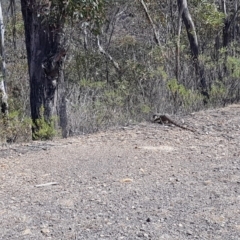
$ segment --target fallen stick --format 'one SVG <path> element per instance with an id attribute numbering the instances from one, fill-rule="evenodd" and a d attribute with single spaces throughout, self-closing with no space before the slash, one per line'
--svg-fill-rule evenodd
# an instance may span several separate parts
<path id="1" fill-rule="evenodd" d="M 48 183 L 36 185 L 34 186 L 37 187 L 41 187 L 53 185 L 57 185 L 59 183 L 55 182 L 50 182 Z"/>

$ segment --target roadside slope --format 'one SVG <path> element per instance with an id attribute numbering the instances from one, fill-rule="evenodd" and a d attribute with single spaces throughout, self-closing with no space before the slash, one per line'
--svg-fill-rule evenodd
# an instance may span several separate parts
<path id="1" fill-rule="evenodd" d="M 111 130 L 91 135 L 44 143 L 38 142 L 2 148 L 0 152 L 0 179 L 1 183 L 0 194 L 0 239 L 138 239 L 240 239 L 240 119 L 240 105 L 232 105 L 225 108 L 199 112 L 185 118 L 186 123 L 193 128 L 197 129 L 198 133 L 194 133 L 175 127 L 167 127 L 156 124 L 146 123 L 116 130 Z M 56 181 L 56 185 L 36 187 L 37 185 Z"/>

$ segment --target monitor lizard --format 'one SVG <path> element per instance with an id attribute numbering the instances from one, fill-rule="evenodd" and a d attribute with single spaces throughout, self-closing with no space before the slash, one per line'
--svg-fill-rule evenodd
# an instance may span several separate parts
<path id="1" fill-rule="evenodd" d="M 155 114 L 154 113 L 152 122 L 156 123 L 163 124 L 169 123 L 174 125 L 185 130 L 190 130 L 188 131 L 196 132 L 196 130 L 186 127 L 183 126 L 170 119 L 168 116 L 164 115 L 161 115 Z"/>

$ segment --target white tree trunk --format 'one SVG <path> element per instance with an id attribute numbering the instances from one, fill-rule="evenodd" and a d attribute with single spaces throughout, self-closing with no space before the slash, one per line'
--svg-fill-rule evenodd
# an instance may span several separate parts
<path id="1" fill-rule="evenodd" d="M 182 24 L 182 18 L 183 8 L 181 8 L 180 10 L 179 8 L 178 24 L 178 33 L 177 37 L 176 50 L 176 78 L 179 83 L 179 77 L 180 61 L 180 40 L 181 36 Z"/>
<path id="2" fill-rule="evenodd" d="M 5 84 L 4 84 L 6 72 L 5 54 L 4 43 L 4 32 L 5 32 L 3 20 L 2 8 L 1 4 L 1 0 L 0 1 L 0 32 L 1 50 L 1 54 L 2 62 L 1 67 L 0 84 L 0 98 L 1 110 L 2 114 L 7 115 L 8 113 L 8 109 L 7 94 L 5 88 Z"/>
<path id="3" fill-rule="evenodd" d="M 197 36 L 195 26 L 191 16 L 189 12 L 188 7 L 187 0 L 178 0 L 179 14 L 181 14 L 182 18 L 186 28 L 190 45 L 191 50 L 194 58 L 197 59 L 199 54 L 199 49 Z"/>
<path id="4" fill-rule="evenodd" d="M 200 80 L 200 84 L 198 83 L 196 84 L 200 87 L 202 95 L 206 97 L 207 100 L 209 97 L 206 81 L 204 73 L 204 66 L 200 64 L 199 57 L 199 48 L 197 36 L 196 31 L 196 29 L 190 13 L 188 7 L 188 5 L 187 0 L 178 0 L 179 15 L 181 16 L 185 25 L 187 33 L 191 51 L 193 59 L 193 64 L 194 62 L 196 74 Z M 178 38 L 179 40 L 179 35 Z"/>

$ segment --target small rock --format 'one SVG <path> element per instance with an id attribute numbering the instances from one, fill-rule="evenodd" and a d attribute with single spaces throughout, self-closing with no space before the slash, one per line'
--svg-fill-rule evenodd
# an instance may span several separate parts
<path id="1" fill-rule="evenodd" d="M 206 186 L 211 184 L 212 183 L 211 180 L 206 180 L 208 181 L 204 181 L 203 184 Z"/>
<path id="2" fill-rule="evenodd" d="M 146 222 L 151 222 L 151 219 L 149 218 L 147 218 Z"/>
<path id="3" fill-rule="evenodd" d="M 133 182 L 133 179 L 127 178 L 123 179 L 120 181 L 123 183 L 128 183 Z"/>
<path id="4" fill-rule="evenodd" d="M 47 228 L 42 228 L 41 231 L 42 234 L 46 236 L 48 235 L 49 232 L 50 234 L 50 230 Z"/>
<path id="5" fill-rule="evenodd" d="M 25 229 L 22 233 L 22 235 L 27 235 L 31 234 L 31 230 L 29 229 Z"/>

